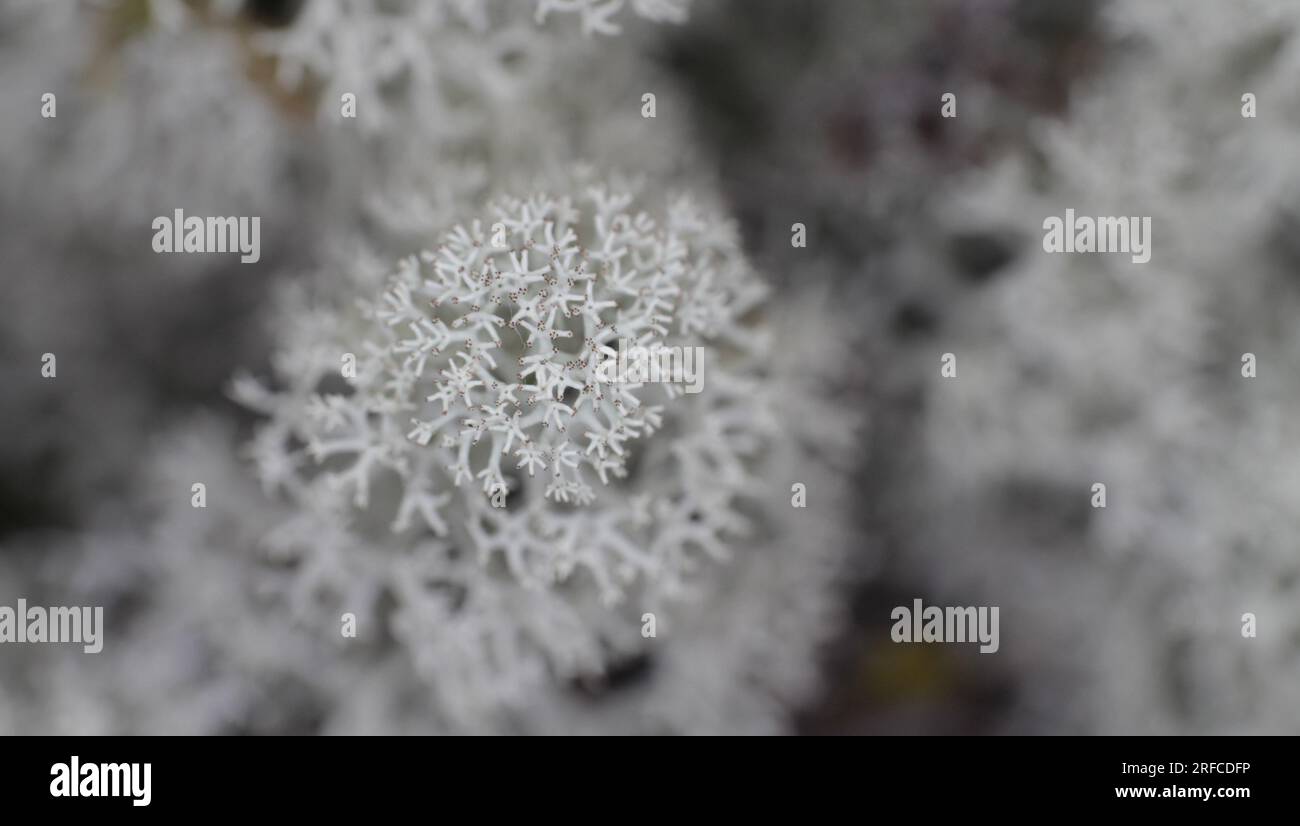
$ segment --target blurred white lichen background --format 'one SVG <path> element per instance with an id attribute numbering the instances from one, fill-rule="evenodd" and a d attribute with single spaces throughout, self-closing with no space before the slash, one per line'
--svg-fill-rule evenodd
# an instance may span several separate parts
<path id="1" fill-rule="evenodd" d="M 1300 728 L 1296 465 L 1296 387 L 1300 185 L 1289 159 L 1300 112 L 1300 7 L 1286 0 L 364 0 L 11 0 L 0 4 L 0 425 L 14 437 L 0 440 L 0 604 L 104 605 L 104 652 L 56 646 L 0 646 L 0 733 L 293 733 L 1274 732 Z M 1001 606 L 999 653 L 890 643 L 890 607 L 912 603 Z M 1042 220 L 1065 212 L 1152 217 L 1152 259 L 1043 253 Z M 261 259 L 153 252 L 151 221 L 174 212 L 261 217 Z M 691 348 L 703 373 L 699 394 L 670 383 L 606 383 L 600 368 L 621 344 Z M 940 377 L 940 354 L 957 354 L 958 378 Z M 1106 508 L 1090 506 L 1096 481 L 1107 484 Z M 1256 96 L 1258 117 L 1241 117 L 1244 93 Z"/>
<path id="2" fill-rule="evenodd" d="M 935 569 L 946 585 L 995 593 L 1033 629 L 1033 643 L 1008 650 L 1028 668 L 1051 664 L 1073 678 L 1050 689 L 1070 696 L 1071 726 L 1113 732 L 1271 732 L 1300 726 L 1300 663 L 1295 612 L 1300 562 L 1292 550 L 1300 507 L 1289 481 L 1298 463 L 1293 367 L 1300 355 L 1293 317 L 1298 299 L 1292 231 L 1300 181 L 1283 158 L 1300 122 L 1300 96 L 1289 79 L 1300 58 L 1296 8 L 1288 3 L 1112 3 L 1104 20 L 1120 43 L 1113 65 L 1080 88 L 1068 121 L 1035 127 L 1026 151 L 965 177 L 939 212 L 953 230 L 1026 231 L 1025 249 L 986 290 L 968 304 L 944 348 L 962 354 L 962 381 L 936 385 L 926 421 L 918 483 L 959 517 L 932 521 L 918 531 L 917 546 L 948 561 Z M 1067 206 L 1082 214 L 1151 216 L 1153 258 L 1137 267 L 1125 255 L 1043 255 L 1025 215 L 1061 215 Z M 1104 511 L 1075 495 L 1096 482 L 1108 486 Z M 1252 92 L 1270 114 L 1243 119 L 1243 94 Z M 1025 697 L 1038 715 L 1057 715 L 1054 696 Z M 1242 638 L 1243 614 L 1255 615 L 1259 637 Z M 1243 355 L 1257 359 L 1258 378 L 1244 378 Z"/>

